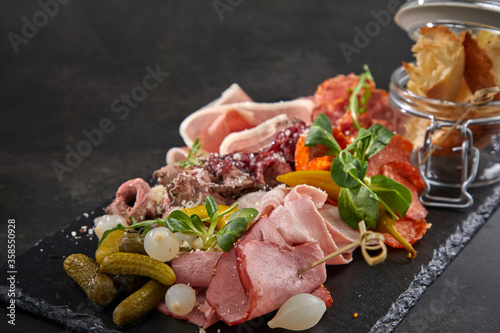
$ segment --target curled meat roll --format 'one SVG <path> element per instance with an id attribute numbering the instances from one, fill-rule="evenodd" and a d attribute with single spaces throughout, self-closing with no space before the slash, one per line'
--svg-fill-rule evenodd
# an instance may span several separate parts
<path id="1" fill-rule="evenodd" d="M 151 190 L 149 184 L 142 179 L 136 178 L 123 183 L 118 189 L 114 200 L 106 210 L 107 214 L 119 215 L 127 219 L 132 216 L 136 221 L 141 221 L 145 220 L 151 200 L 150 196 Z M 129 219 L 128 224 L 132 223 Z"/>

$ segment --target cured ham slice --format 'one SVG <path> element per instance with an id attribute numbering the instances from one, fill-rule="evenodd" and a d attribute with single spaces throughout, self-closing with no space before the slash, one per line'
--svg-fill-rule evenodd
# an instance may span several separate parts
<path id="1" fill-rule="evenodd" d="M 328 307 L 332 302 L 329 292 L 321 285 L 327 277 L 324 263 L 303 274 L 302 279 L 297 276 L 297 271 L 330 253 L 336 251 L 338 247 L 334 239 L 338 240 L 340 244 L 346 244 L 357 239 L 357 232 L 349 229 L 337 216 L 336 207 L 324 204 L 327 197 L 322 190 L 306 185 L 300 185 L 293 188 L 277 188 L 265 194 L 262 199 L 266 213 L 250 229 L 231 251 L 223 254 L 218 262 L 206 293 L 208 302 L 224 322 L 234 325 L 277 309 L 290 297 L 297 293 L 304 292 L 313 293 L 322 298 Z M 351 253 L 331 259 L 327 264 L 346 264 L 352 259 Z"/>
<path id="2" fill-rule="evenodd" d="M 326 271 L 324 265 L 317 266 L 303 274 L 302 278 L 297 275 L 297 271 L 322 257 L 323 253 L 316 243 L 310 243 L 295 247 L 282 247 L 273 243 L 250 240 L 223 255 L 216 266 L 216 272 L 206 293 L 208 302 L 214 309 L 220 318 L 229 325 L 235 325 L 277 309 L 290 297 L 297 293 L 304 292 L 312 292 L 319 288 L 326 279 Z M 326 301 L 331 304 L 331 299 Z"/>
<path id="3" fill-rule="evenodd" d="M 343 222 L 339 214 L 337 207 L 329 204 L 325 204 L 324 206 L 318 209 L 319 212 L 326 222 L 326 226 L 330 234 L 336 245 L 339 249 L 344 247 L 358 240 L 359 238 L 359 231 L 351 228 L 347 224 Z M 341 255 L 347 263 L 348 262 L 352 261 L 352 254 L 355 249 L 345 252 Z"/>
<path id="4" fill-rule="evenodd" d="M 190 148 L 188 147 L 173 147 L 168 150 L 166 156 L 166 162 L 168 165 L 172 165 L 179 162 L 187 159 L 189 152 Z"/>
<path id="5" fill-rule="evenodd" d="M 231 324 L 235 324 L 243 322 L 248 309 L 248 298 L 239 278 L 237 267 L 237 260 L 234 248 L 232 250 L 223 254 L 217 264 L 214 275 L 206 292 L 207 302 L 212 306 L 219 317 L 227 323 Z"/>
<path id="6" fill-rule="evenodd" d="M 237 83 L 233 83 L 229 88 L 222 92 L 221 96 L 208 104 L 204 108 L 216 107 L 217 106 L 236 103 L 245 102 L 251 102 L 252 100 Z"/>
<path id="7" fill-rule="evenodd" d="M 272 103 L 266 103 L 246 102 L 202 108 L 189 116 L 181 123 L 180 130 L 181 136 L 188 147 L 191 147 L 196 138 L 199 138 L 203 144 L 202 149 L 206 152 L 214 152 L 219 153 L 219 148 L 223 140 L 231 133 L 240 131 L 252 128 L 278 115 L 285 115 L 290 119 L 298 119 L 306 123 L 311 123 L 311 113 L 314 106 L 314 102 L 308 99 L 297 99 L 291 101 Z"/>
<path id="8" fill-rule="evenodd" d="M 172 260 L 171 266 L 176 276 L 176 283 L 180 283 L 187 284 L 193 287 L 206 288 L 208 287 L 215 267 L 223 252 L 205 251 L 192 251 L 182 253 Z"/>
<path id="9" fill-rule="evenodd" d="M 268 215 L 277 207 L 283 204 L 285 197 L 289 193 L 291 189 L 287 187 L 275 187 L 274 189 L 266 193 L 262 198 L 260 202 L 259 206 L 255 207 L 259 210 L 259 215 Z"/>
<path id="10" fill-rule="evenodd" d="M 252 128 L 242 130 L 233 132 L 227 135 L 222 141 L 219 148 L 219 154 L 224 155 L 232 153 L 251 153 L 256 152 L 268 146 L 270 142 L 274 139 L 279 132 L 290 126 L 292 122 L 291 122 L 287 114 L 280 114 L 263 122 Z"/>
<path id="11" fill-rule="evenodd" d="M 312 292 L 326 281 L 326 270 L 324 266 L 311 269 L 300 276 L 296 272 L 323 257 L 323 253 L 317 243 L 308 243 L 293 247 L 281 247 L 272 243 L 262 242 L 254 240 L 236 247 L 238 269 L 243 288 L 248 292 L 248 309 L 245 320 L 252 319 L 277 309 L 289 298 L 295 294 Z"/>
<path id="12" fill-rule="evenodd" d="M 276 208 L 270 216 L 271 220 L 288 244 L 301 244 L 311 242 L 318 242 L 325 255 L 335 252 L 338 248 L 328 230 L 325 221 L 314 205 L 311 200 L 305 199 L 299 199 L 292 202 Z M 343 264 L 347 263 L 341 255 L 328 260 L 327 264 L 333 265 L 338 264 Z"/>

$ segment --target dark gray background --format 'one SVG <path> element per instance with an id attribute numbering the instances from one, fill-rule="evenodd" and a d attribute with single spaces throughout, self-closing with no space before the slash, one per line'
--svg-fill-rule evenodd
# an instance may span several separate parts
<path id="1" fill-rule="evenodd" d="M 43 7 L 35 1 L 6 2 L 2 6 L 0 21 L 1 50 L 0 73 L 0 168 L 1 264 L 7 261 L 6 220 L 16 218 L 16 252 L 20 255 L 38 241 L 57 232 L 80 215 L 91 211 L 113 197 L 118 186 L 128 179 L 149 176 L 152 171 L 162 166 L 167 148 L 183 144 L 178 132 L 178 125 L 187 115 L 214 99 L 233 82 L 237 82 L 255 101 L 272 102 L 313 94 L 318 84 L 336 74 L 360 73 L 364 64 L 368 64 L 379 87 L 387 89 L 391 72 L 403 62 L 412 60 L 410 49 L 412 44 L 404 32 L 392 22 L 377 25 L 376 16 L 398 1 L 220 1 L 120 1 L 94 2 L 72 1 L 58 5 L 58 11 L 43 22 Z M 497 314 L 500 309 L 500 270 L 496 253 L 496 240 L 500 235 L 500 217 L 497 213 L 481 230 L 466 248 L 429 289 L 396 330 L 402 332 L 413 331 L 422 326 L 432 331 L 494 331 L 500 328 Z M 52 167 L 54 162 L 65 163 L 68 146 L 74 150 L 86 138 L 82 132 L 97 129 L 102 118 L 109 118 L 115 127 L 68 173 L 59 181 Z M 170 74 L 121 120 L 112 111 L 112 102 L 141 84 L 149 66 Z M 54 332 L 64 328 L 18 310 L 15 331 Z M 23 26 L 35 20 L 41 26 L 15 50 L 8 36 L 23 36 Z M 361 46 L 358 31 L 375 26 L 381 28 Z M 360 47 L 349 59 L 341 52 L 341 42 Z M 456 297 L 448 299 L 442 291 L 455 285 Z M 219 15 L 214 7 L 216 3 L 226 4 L 228 10 Z M 6 327 L 6 309 L 2 306 L 1 327 Z"/>

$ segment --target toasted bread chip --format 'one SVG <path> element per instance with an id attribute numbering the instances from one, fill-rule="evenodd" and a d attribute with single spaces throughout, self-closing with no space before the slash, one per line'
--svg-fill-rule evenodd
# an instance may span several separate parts
<path id="1" fill-rule="evenodd" d="M 479 45 L 479 41 L 473 35 L 470 31 L 467 31 L 464 39 L 465 61 L 464 77 L 469 87 L 473 93 L 481 89 L 492 87 L 497 85 L 493 71 L 494 63 L 488 52 L 484 47 Z"/>
<path id="2" fill-rule="evenodd" d="M 448 28 L 443 26 L 434 26 L 432 27 L 422 27 L 420 30 L 421 37 L 412 48 L 414 54 L 416 59 L 416 64 L 403 62 L 403 65 L 410 76 L 410 80 L 407 85 L 408 89 L 418 95 L 431 98 L 449 101 L 454 101 L 460 90 L 461 80 L 464 73 L 465 55 L 463 44 L 464 33 L 457 35 Z"/>
<path id="3" fill-rule="evenodd" d="M 487 30 L 481 30 L 476 34 L 478 43 L 488 54 L 491 59 L 493 63 L 492 74 L 494 77 L 495 82 L 495 86 L 500 86 L 500 35 Z M 495 100 L 500 100 L 500 93 L 495 96 Z"/>

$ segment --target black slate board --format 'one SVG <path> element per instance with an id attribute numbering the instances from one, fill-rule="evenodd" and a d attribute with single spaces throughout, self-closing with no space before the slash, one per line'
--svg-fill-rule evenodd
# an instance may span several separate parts
<path id="1" fill-rule="evenodd" d="M 358 251 L 355 252 L 353 262 L 343 266 L 329 266 L 326 287 L 331 291 L 334 302 L 322 319 L 310 332 L 344 331 L 355 332 L 385 332 L 392 331 L 416 302 L 425 290 L 441 273 L 497 208 L 500 200 L 500 184 L 471 190 L 475 203 L 471 208 L 464 210 L 429 209 L 427 221 L 433 225 L 423 239 L 415 245 L 418 255 L 414 260 L 408 259 L 405 251 L 390 249 L 386 262 L 372 268 L 365 263 Z M 99 307 L 92 304 L 78 286 L 67 276 L 62 267 L 65 257 L 73 253 L 94 254 L 97 243 L 97 236 L 79 232 L 82 226 L 92 227 L 94 218 L 101 215 L 107 202 L 91 212 L 81 214 L 73 222 L 52 236 L 44 239 L 16 259 L 17 274 L 16 307 L 61 324 L 69 331 L 118 332 L 166 332 L 198 332 L 198 327 L 166 316 L 156 311 L 151 313 L 141 321 L 127 328 L 117 328 L 112 321 L 113 306 Z M 280 332 L 280 329 L 270 330 L 265 323 L 273 317 L 272 313 L 234 327 L 219 323 L 209 328 L 206 332 Z M 1 269 L 0 299 L 4 302 L 9 302 L 9 286 L 5 284 L 9 269 L 5 264 Z M 353 318 L 353 313 L 358 313 L 358 318 Z"/>

